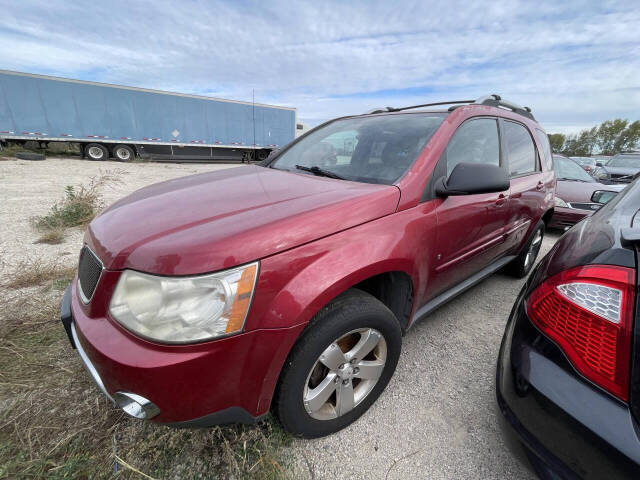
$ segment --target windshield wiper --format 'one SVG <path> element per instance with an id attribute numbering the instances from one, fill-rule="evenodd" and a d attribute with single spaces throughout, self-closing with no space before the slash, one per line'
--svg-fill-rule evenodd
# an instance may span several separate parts
<path id="1" fill-rule="evenodd" d="M 304 171 L 306 171 L 318 176 L 322 176 L 330 178 L 344 180 L 344 177 L 327 170 L 321 168 L 317 166 L 308 167 L 301 165 L 295 165 L 295 168 Z"/>
<path id="2" fill-rule="evenodd" d="M 572 181 L 579 182 L 590 183 L 589 181 L 581 179 L 565 177 L 558 177 L 557 180 L 566 181 Z"/>

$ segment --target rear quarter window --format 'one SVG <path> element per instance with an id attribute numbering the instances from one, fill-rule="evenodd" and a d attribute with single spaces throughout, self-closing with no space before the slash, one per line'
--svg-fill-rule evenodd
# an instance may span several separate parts
<path id="1" fill-rule="evenodd" d="M 540 129 L 536 128 L 535 131 L 538 140 L 542 146 L 542 160 L 544 163 L 546 170 L 553 170 L 553 157 L 550 144 L 549 137 L 545 132 Z"/>
<path id="2" fill-rule="evenodd" d="M 512 177 L 531 173 L 537 171 L 536 150 L 532 138 L 527 128 L 520 124 L 510 121 L 504 121 L 504 139 L 507 149 L 509 164 L 509 172 Z"/>

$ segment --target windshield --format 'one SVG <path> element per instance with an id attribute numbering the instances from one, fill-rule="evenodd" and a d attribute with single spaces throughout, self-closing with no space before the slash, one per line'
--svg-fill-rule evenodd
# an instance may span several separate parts
<path id="1" fill-rule="evenodd" d="M 408 170 L 447 115 L 443 113 L 402 114 L 358 117 L 337 120 L 308 134 L 281 154 L 269 167 L 315 174 L 333 175 L 348 180 L 370 183 L 393 184 Z"/>
<path id="2" fill-rule="evenodd" d="M 572 160 L 562 157 L 554 157 L 554 167 L 558 180 L 573 180 L 594 183 L 596 181 L 577 164 Z"/>
<path id="3" fill-rule="evenodd" d="M 607 166 L 615 167 L 630 168 L 640 168 L 640 155 L 621 155 L 613 157 L 608 163 Z"/>

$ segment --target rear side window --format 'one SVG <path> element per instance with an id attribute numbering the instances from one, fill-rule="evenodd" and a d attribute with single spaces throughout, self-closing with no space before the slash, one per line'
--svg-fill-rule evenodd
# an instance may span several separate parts
<path id="1" fill-rule="evenodd" d="M 535 131 L 539 141 L 542 146 L 543 150 L 544 163 L 547 170 L 553 170 L 553 158 L 549 138 L 547 134 L 543 131 L 537 128 Z"/>
<path id="2" fill-rule="evenodd" d="M 468 121 L 462 124 L 456 131 L 446 148 L 447 170 L 447 177 L 450 175 L 456 165 L 462 162 L 481 163 L 486 163 L 500 166 L 500 153 L 498 129 L 496 120 L 488 118 L 481 118 Z"/>
<path id="3" fill-rule="evenodd" d="M 533 141 L 527 129 L 520 124 L 508 121 L 504 121 L 504 141 L 506 146 L 509 162 L 509 169 L 511 177 L 529 173 L 536 171 L 536 153 Z"/>

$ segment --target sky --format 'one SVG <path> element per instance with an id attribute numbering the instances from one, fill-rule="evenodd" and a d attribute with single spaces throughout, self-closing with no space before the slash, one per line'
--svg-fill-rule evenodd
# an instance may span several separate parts
<path id="1" fill-rule="evenodd" d="M 527 1 L 505 0 L 489 2 L 423 1 L 228 1 L 112 1 L 0 0 L 0 69 L 251 101 L 253 91 L 257 102 L 297 107 L 298 120 L 314 125 L 337 116 L 361 113 L 380 106 L 401 106 L 457 99 L 471 99 L 493 93 L 530 108 L 549 133 L 571 133 L 612 118 L 640 119 L 640 1 Z"/>

